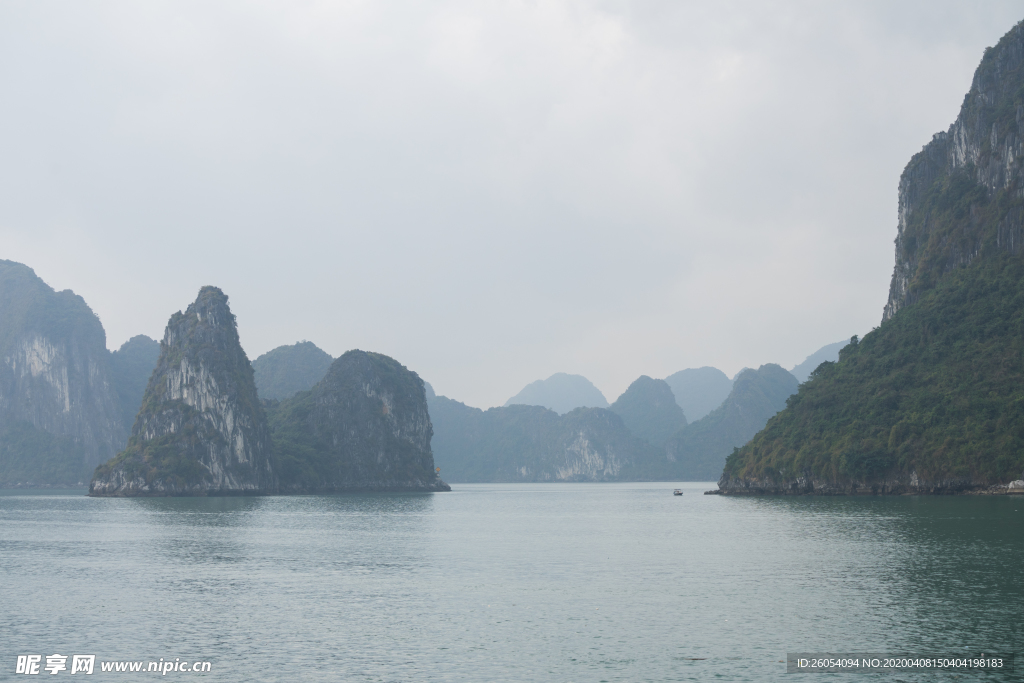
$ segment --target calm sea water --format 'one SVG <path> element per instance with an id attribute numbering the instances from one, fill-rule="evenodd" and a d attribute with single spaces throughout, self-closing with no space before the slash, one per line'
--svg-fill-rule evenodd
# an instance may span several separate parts
<path id="1" fill-rule="evenodd" d="M 1021 623 L 1024 592 L 1024 499 L 1001 497 L 930 497 L 740 499 L 701 495 L 711 484 L 685 484 L 685 496 L 672 497 L 673 484 L 549 484 L 545 485 L 458 485 L 445 494 L 193 499 L 89 499 L 80 492 L 47 493 L 3 492 L 0 501 L 0 679 L 22 679 L 14 674 L 17 654 L 95 654 L 98 660 L 210 660 L 207 680 L 484 681 L 787 681 L 787 651 L 1022 652 Z M 886 680 L 1021 680 L 1021 675 L 899 674 Z M 152 679 L 156 674 L 101 674 L 97 663 L 93 680 Z M 171 671 L 167 680 L 198 677 Z"/>

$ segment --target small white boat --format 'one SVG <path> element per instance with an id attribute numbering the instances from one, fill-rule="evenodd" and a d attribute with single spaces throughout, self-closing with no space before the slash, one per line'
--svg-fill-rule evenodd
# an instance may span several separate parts
<path id="1" fill-rule="evenodd" d="M 683 491 L 680 489 L 676 489 L 673 491 L 673 495 L 676 496 L 681 496 L 683 495 Z"/>

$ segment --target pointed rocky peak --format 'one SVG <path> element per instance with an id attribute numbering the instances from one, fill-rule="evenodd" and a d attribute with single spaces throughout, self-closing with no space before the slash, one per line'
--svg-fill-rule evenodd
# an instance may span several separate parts
<path id="1" fill-rule="evenodd" d="M 200 291 L 195 302 L 187 309 L 186 313 L 194 313 L 200 322 L 205 322 L 213 328 L 221 327 L 235 329 L 235 320 L 228 304 L 228 298 L 219 288 L 212 286 L 203 286 Z"/>
<path id="2" fill-rule="evenodd" d="M 208 344 L 221 347 L 232 347 L 239 346 L 236 323 L 228 304 L 228 298 L 218 287 L 204 286 L 200 291 L 196 300 L 188 307 L 184 313 L 178 312 L 171 317 L 164 338 L 164 345 L 173 346 L 184 340 L 191 344 Z"/>
<path id="3" fill-rule="evenodd" d="M 270 462 L 271 444 L 266 416 L 257 396 L 252 368 L 239 342 L 235 319 L 229 308 L 227 296 L 217 287 L 203 287 L 193 305 L 171 317 L 162 342 L 159 360 L 149 380 L 127 449 L 109 462 L 98 468 L 91 486 L 91 495 L 207 495 L 274 492 L 277 486 Z"/>

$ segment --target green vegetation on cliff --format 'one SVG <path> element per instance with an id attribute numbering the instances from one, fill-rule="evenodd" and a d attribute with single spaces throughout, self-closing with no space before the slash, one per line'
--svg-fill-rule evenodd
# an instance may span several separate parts
<path id="1" fill-rule="evenodd" d="M 979 258 L 987 258 L 999 252 L 1019 253 L 1024 245 L 1024 196 L 1021 191 L 1024 175 L 1018 146 L 1024 127 L 1024 21 L 1009 31 L 994 48 L 986 50 L 955 122 L 944 132 L 939 133 L 909 161 L 900 179 L 899 222 L 896 243 L 896 262 L 884 319 L 888 319 L 903 306 L 914 303 L 925 292 L 933 288 L 948 273 Z"/>
<path id="2" fill-rule="evenodd" d="M 729 457 L 720 485 L 729 492 L 957 491 L 1007 483 L 1021 477 L 1024 461 L 1024 173 L 1020 145 L 1024 132 L 1024 23 L 1020 23 L 984 54 L 956 121 L 910 160 L 900 179 L 895 264 L 882 326 L 842 349 L 838 363 L 823 363 L 764 431 Z"/>
<path id="3" fill-rule="evenodd" d="M 436 475 L 430 444 L 432 432 L 424 384 L 417 374 L 390 357 L 381 354 L 352 350 L 335 360 L 323 378 L 311 390 L 300 392 L 286 401 L 266 401 L 274 449 L 273 463 L 283 492 L 304 493 L 355 490 L 410 490 L 433 491 L 449 489 Z"/>
<path id="4" fill-rule="evenodd" d="M 209 467 L 203 465 L 196 453 L 202 452 L 210 442 L 223 444 L 223 438 L 211 427 L 197 423 L 195 416 L 196 411 L 186 404 L 177 401 L 173 409 L 185 417 L 184 424 L 174 433 L 161 435 L 151 439 L 132 437 L 126 449 L 109 461 L 98 466 L 93 475 L 94 482 L 106 480 L 117 474 L 125 482 L 142 482 L 141 488 L 178 493 L 207 489 L 214 479 Z M 134 491 L 130 495 L 145 495 Z"/>
<path id="5" fill-rule="evenodd" d="M 805 382 L 813 371 L 824 361 L 837 362 L 840 350 L 849 342 L 845 340 L 827 345 L 819 349 L 810 355 L 802 362 L 790 370 L 790 373 L 794 375 L 800 383 Z"/>
<path id="6" fill-rule="evenodd" d="M 753 440 L 728 458 L 723 477 L 788 481 L 800 477 L 839 482 L 881 480 L 915 472 L 920 479 L 933 482 L 967 480 L 982 483 L 998 483 L 1020 478 L 1024 462 L 1024 260 L 1004 254 L 956 270 L 880 327 L 842 350 L 839 363 L 823 363 L 789 401 L 787 410 L 776 416 Z"/>

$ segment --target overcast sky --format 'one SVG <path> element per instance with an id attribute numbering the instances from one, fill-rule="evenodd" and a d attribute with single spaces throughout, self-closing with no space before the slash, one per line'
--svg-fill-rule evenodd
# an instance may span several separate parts
<path id="1" fill-rule="evenodd" d="M 309 339 L 336 357 L 351 347 L 387 353 L 417 372 L 441 393 L 479 407 L 498 406 L 528 383 L 556 372 L 582 373 L 613 400 L 641 373 L 660 378 L 684 368 L 714 365 L 729 374 L 772 361 L 789 368 L 824 345 L 878 325 L 892 272 L 899 173 L 913 154 L 954 120 L 982 53 L 1024 16 L 1024 2 L 462 2 L 29 2 L 0 3 L 0 257 L 27 263 L 52 286 L 81 294 L 103 321 L 112 350 L 139 332 L 159 339 L 171 313 L 186 308 L 202 285 L 215 284 L 228 293 L 250 359 L 280 345 Z"/>

